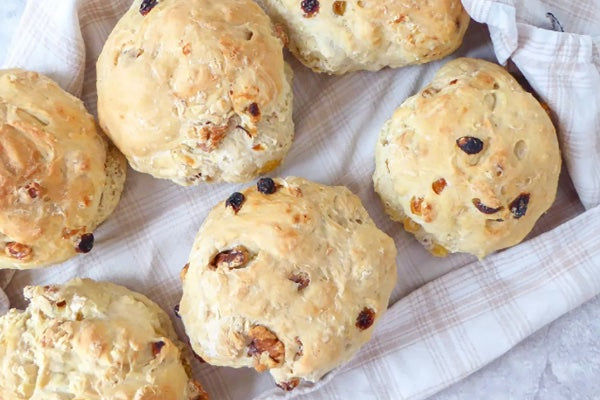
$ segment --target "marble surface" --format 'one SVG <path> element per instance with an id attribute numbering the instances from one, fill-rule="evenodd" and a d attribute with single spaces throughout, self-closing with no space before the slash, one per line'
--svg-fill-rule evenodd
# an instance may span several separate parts
<path id="1" fill-rule="evenodd" d="M 534 334 L 500 358 L 479 371 L 430 398 L 430 400 L 451 400 L 474 399 L 499 400 L 559 400 L 600 399 L 600 297 L 598 297 Z M 0 0 L 0 63 L 2 63 L 13 32 L 17 25 L 26 0 Z"/>
<path id="2" fill-rule="evenodd" d="M 434 396 L 429 400 L 450 400 L 475 399 L 498 400 L 512 399 L 519 400 L 559 400 L 600 399 L 600 296 L 562 317 L 525 340 L 503 356 L 479 371 Z"/>

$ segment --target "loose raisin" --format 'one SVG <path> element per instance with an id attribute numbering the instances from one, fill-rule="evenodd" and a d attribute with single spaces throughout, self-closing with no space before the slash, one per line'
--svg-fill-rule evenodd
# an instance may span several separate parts
<path id="1" fill-rule="evenodd" d="M 304 16 L 309 18 L 318 13 L 320 5 L 318 0 L 303 0 L 301 3 L 301 7 L 305 14 Z"/>
<path id="2" fill-rule="evenodd" d="M 87 253 L 91 251 L 93 247 L 94 243 L 94 235 L 91 233 L 86 233 L 81 236 L 80 241 L 76 249 L 77 253 Z"/>
<path id="3" fill-rule="evenodd" d="M 447 183 L 445 179 L 443 178 L 441 178 L 432 183 L 432 189 L 435 193 L 439 195 L 444 190 L 447 185 Z"/>
<path id="4" fill-rule="evenodd" d="M 64 300 L 62 300 L 56 303 L 57 308 L 58 307 L 61 308 L 66 306 L 66 301 Z"/>
<path id="5" fill-rule="evenodd" d="M 234 210 L 235 214 L 237 214 L 241 208 L 245 200 L 245 196 L 241 193 L 237 192 L 235 192 L 227 199 L 225 203 L 226 207 L 230 207 Z"/>
<path id="6" fill-rule="evenodd" d="M 346 8 L 346 1 L 334 1 L 333 6 L 333 10 L 336 15 L 342 16 L 345 14 Z"/>
<path id="7" fill-rule="evenodd" d="M 281 382 L 276 385 L 285 391 L 291 391 L 298 386 L 299 382 L 299 379 L 297 378 L 293 378 L 289 381 L 285 382 Z"/>
<path id="8" fill-rule="evenodd" d="M 232 249 L 223 251 L 219 253 L 215 256 L 211 262 L 211 266 L 214 268 L 223 268 L 236 269 L 240 268 L 245 267 L 249 260 L 250 259 L 248 250 L 242 246 L 238 246 Z"/>
<path id="9" fill-rule="evenodd" d="M 25 260 L 29 259 L 32 253 L 32 249 L 28 246 L 17 242 L 10 242 L 6 244 L 5 251 L 6 254 L 11 257 L 20 260 Z"/>
<path id="10" fill-rule="evenodd" d="M 152 342 L 152 352 L 155 357 L 160 353 L 162 349 L 165 345 L 165 342 L 162 341 Z"/>
<path id="11" fill-rule="evenodd" d="M 483 204 L 480 199 L 476 198 L 475 197 L 472 201 L 473 205 L 481 212 L 485 214 L 493 214 L 499 212 L 503 207 L 501 206 L 497 208 L 495 208 L 489 207 Z"/>
<path id="12" fill-rule="evenodd" d="M 483 150 L 483 141 L 477 138 L 469 136 L 465 136 L 456 140 L 456 144 L 461 150 L 470 155 L 477 154 Z"/>
<path id="13" fill-rule="evenodd" d="M 258 103 L 251 103 L 248 107 L 248 112 L 254 117 L 259 117 L 260 115 L 260 110 L 258 105 L 256 104 Z"/>
<path id="14" fill-rule="evenodd" d="M 515 219 L 518 219 L 522 217 L 526 214 L 528 206 L 530 199 L 530 193 L 521 193 L 517 198 L 510 203 L 509 208 Z"/>
<path id="15" fill-rule="evenodd" d="M 147 15 L 158 3 L 158 0 L 143 0 L 140 6 L 139 13 L 143 16 Z"/>
<path id="16" fill-rule="evenodd" d="M 262 178 L 258 180 L 257 184 L 257 188 L 260 193 L 267 194 L 272 194 L 276 191 L 276 187 L 275 183 L 272 179 L 267 177 L 268 178 Z"/>
<path id="17" fill-rule="evenodd" d="M 372 326 L 374 322 L 375 318 L 375 314 L 374 310 L 366 306 L 359 314 L 356 320 L 355 326 L 361 330 L 365 330 Z"/>
<path id="18" fill-rule="evenodd" d="M 292 274 L 288 279 L 298 285 L 298 291 L 305 289 L 310 283 L 310 279 L 309 275 L 305 272 L 299 272 Z"/>

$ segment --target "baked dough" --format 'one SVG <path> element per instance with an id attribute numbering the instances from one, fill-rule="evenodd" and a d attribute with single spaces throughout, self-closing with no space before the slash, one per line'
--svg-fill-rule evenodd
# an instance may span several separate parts
<path id="1" fill-rule="evenodd" d="M 35 399 L 54 400 L 80 399 L 143 400 L 204 400 L 209 399 L 200 385 L 188 377 L 189 366 L 182 357 L 182 344 L 178 341 L 167 314 L 145 296 L 109 282 L 96 282 L 89 279 L 74 279 L 63 285 L 25 287 L 24 293 L 30 304 L 24 311 L 12 309 L 0 319 L 0 398 L 15 400 Z"/>
<path id="2" fill-rule="evenodd" d="M 188 264 L 182 272 L 183 296 L 180 305 L 180 313 L 194 351 L 210 364 L 234 367 L 254 367 L 259 371 L 269 370 L 278 385 L 287 390 L 293 389 L 301 379 L 315 381 L 340 364 L 350 359 L 371 336 L 374 324 L 386 310 L 389 298 L 396 281 L 395 246 L 392 239 L 376 227 L 357 197 L 344 187 L 330 187 L 298 178 L 259 181 L 258 185 L 235 194 L 212 209 L 200 230 L 193 246 Z"/>
<path id="3" fill-rule="evenodd" d="M 281 25 L 289 38 L 289 49 L 303 63 L 315 71 L 338 74 L 359 70 L 378 70 L 387 66 L 395 68 L 413 64 L 421 64 L 442 58 L 456 50 L 461 44 L 470 19 L 459 0 L 378 0 L 364 1 L 350 0 L 344 1 L 322 0 L 258 0 L 277 24 Z"/>
<path id="4" fill-rule="evenodd" d="M 275 34 L 269 19 L 252 0 L 177 0 L 145 1 L 135 0 L 109 36 L 97 64 L 98 113 L 101 126 L 127 158 L 134 169 L 184 185 L 196 184 L 203 181 L 241 182 L 248 181 L 277 167 L 287 153 L 293 139 L 291 68 L 283 61 L 283 44 Z"/>
<path id="5" fill-rule="evenodd" d="M 491 252 L 518 244 L 532 229 L 536 221 L 554 203 L 561 165 L 560 153 L 555 129 L 546 111 L 532 95 L 523 90 L 514 78 L 502 67 L 483 60 L 460 58 L 445 65 L 425 88 L 402 104 L 383 128 L 376 146 L 376 168 L 373 179 L 375 187 L 392 219 L 403 222 L 406 230 L 412 233 L 434 254 L 442 256 L 448 252 L 468 252 L 482 258 Z"/>
<path id="6" fill-rule="evenodd" d="M 61 262 L 80 252 L 88 252 L 93 244 L 93 230 L 110 215 L 117 205 L 124 185 L 126 166 L 125 158 L 101 136 L 93 118 L 86 110 L 81 101 L 62 90 L 55 82 L 37 73 L 14 69 L 0 71 L 0 268 L 28 269 Z"/>

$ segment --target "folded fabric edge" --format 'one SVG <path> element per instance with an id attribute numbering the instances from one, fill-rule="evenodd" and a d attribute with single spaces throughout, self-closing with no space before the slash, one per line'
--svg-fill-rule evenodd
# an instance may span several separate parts
<path id="1" fill-rule="evenodd" d="M 480 23 L 486 24 L 490 29 L 490 35 L 499 64 L 505 65 L 507 61 L 518 46 L 518 33 L 516 21 L 516 10 L 513 6 L 506 4 L 501 4 L 495 1 L 489 0 L 478 1 L 468 0 L 463 0 L 463 6 L 472 19 Z"/>
<path id="2" fill-rule="evenodd" d="M 512 57 L 514 62 L 534 89 L 558 116 L 557 124 L 566 166 L 584 208 L 589 209 L 600 205 L 600 156 L 596 150 L 600 144 L 600 114 L 596 112 L 579 112 L 575 121 L 571 121 L 571 109 L 565 108 L 566 96 L 585 99 L 586 107 L 592 110 L 600 110 L 600 94 L 597 90 L 600 85 L 600 60 L 594 60 L 595 43 L 591 36 L 550 31 L 519 23 L 519 32 L 525 43 L 515 50 Z M 539 81 L 539 76 L 553 76 L 560 83 Z M 596 127 L 596 132 L 591 132 L 584 127 Z"/>
<path id="3" fill-rule="evenodd" d="M 515 6 L 507 4 L 501 4 L 493 0 L 474 1 L 464 0 L 464 7 L 474 20 L 488 25 L 492 41 L 499 63 L 505 65 L 510 57 L 539 95 L 556 111 L 557 106 L 538 83 L 528 68 L 528 61 L 532 61 L 534 69 L 540 69 L 540 65 L 553 64 L 560 64 L 564 70 L 567 64 L 578 64 L 581 70 L 585 69 L 589 80 L 597 83 L 588 83 L 590 88 L 600 85 L 600 36 L 594 39 L 592 36 L 566 32 L 553 31 L 517 22 Z M 569 173 L 578 193 L 580 200 L 587 210 L 600 204 L 600 156 L 594 152 L 594 146 L 588 146 L 577 150 L 579 155 L 585 153 L 582 161 L 574 160 L 571 153 L 563 152 Z M 563 148 L 570 148 L 572 144 L 581 141 L 561 134 Z M 600 127 L 600 116 L 596 115 L 595 120 L 581 125 Z M 596 107 L 600 106 L 600 95 L 596 94 Z M 566 131 L 560 123 L 562 131 Z"/>
<path id="4" fill-rule="evenodd" d="M 416 400 L 425 399 L 462 380 L 490 364 L 507 353 L 524 340 L 571 311 L 572 311 L 600 294 L 600 287 L 597 286 L 594 292 L 582 292 L 580 297 L 575 301 L 569 303 L 562 308 L 556 308 L 554 313 L 539 315 L 540 319 L 539 323 L 531 326 L 530 330 L 525 331 L 522 335 L 507 342 L 505 346 L 498 348 L 484 360 L 470 369 L 457 374 L 451 380 L 445 381 L 437 385 L 405 398 L 408 400 Z M 596 254 L 593 258 L 597 265 L 600 265 L 600 254 L 596 250 Z M 531 292 L 524 292 L 521 297 L 533 297 Z M 565 271 L 566 277 L 572 271 Z M 548 286 L 552 285 L 552 282 L 547 282 Z M 517 300 L 517 297 L 512 300 Z M 488 311 L 493 313 L 493 310 Z"/>
<path id="5" fill-rule="evenodd" d="M 438 384 L 407 396 L 406 399 L 421 399 L 432 395 L 482 368 L 507 352 L 517 344 L 538 330 L 599 294 L 600 284 L 596 270 L 594 275 L 584 270 L 584 263 L 576 263 L 579 259 L 586 260 L 586 266 L 596 268 L 600 265 L 600 243 L 593 240 L 594 234 L 593 227 L 600 223 L 600 207 L 597 207 L 550 231 L 537 237 L 528 242 L 531 247 L 537 249 L 554 246 L 553 253 L 562 253 L 562 259 L 568 258 L 572 263 L 553 267 L 553 271 L 545 281 L 538 281 L 536 285 L 515 293 L 499 293 L 493 298 L 494 306 L 468 316 L 468 318 L 449 318 L 450 323 L 435 336 L 442 336 L 457 326 L 482 318 L 487 314 L 493 314 L 503 307 L 510 307 L 514 309 L 516 304 L 525 321 L 518 329 L 513 329 L 510 335 L 504 335 L 507 339 L 503 346 L 496 347 L 487 357 L 471 363 L 471 367 Z M 523 251 L 517 246 L 502 253 L 497 261 L 492 264 L 486 261 L 472 264 L 450 273 L 422 287 L 394 305 L 390 311 L 394 313 L 401 313 L 416 308 L 410 304 L 415 302 L 414 297 L 423 296 L 423 292 L 437 293 L 445 291 L 440 286 L 455 286 L 453 290 L 458 289 L 465 277 L 478 268 L 490 268 L 484 273 L 491 280 L 498 279 L 498 271 L 521 259 L 518 254 Z M 530 305 L 527 300 L 519 304 L 519 300 L 534 298 L 542 292 L 558 290 L 561 285 L 571 286 L 575 293 L 556 297 L 552 305 L 546 304 L 542 312 L 534 305 L 527 309 Z M 512 267 L 515 271 L 520 269 L 525 276 L 527 271 L 548 266 L 538 263 L 520 267 Z M 588 288 L 574 287 L 575 275 L 585 275 Z M 566 230 L 580 233 L 582 237 L 571 236 L 570 240 L 557 242 Z M 442 309 L 432 309 L 430 313 L 433 317 L 447 311 L 441 301 Z M 554 255 L 546 253 L 545 257 L 537 259 L 542 262 L 550 262 Z M 474 290 L 470 301 L 476 301 L 476 297 L 481 290 Z M 576 227 L 586 226 L 588 230 L 584 232 Z M 473 349 L 463 349 L 462 353 L 468 354 Z M 414 343 L 406 343 L 399 351 Z M 560 243 L 560 246 L 548 245 L 548 243 Z M 468 304 L 462 304 L 465 310 L 469 309 Z M 503 330 L 507 331 L 511 328 L 504 326 Z M 461 300 L 469 300 L 468 295 Z M 457 347 L 463 343 L 454 343 Z M 421 320 L 428 317 L 420 316 Z"/>

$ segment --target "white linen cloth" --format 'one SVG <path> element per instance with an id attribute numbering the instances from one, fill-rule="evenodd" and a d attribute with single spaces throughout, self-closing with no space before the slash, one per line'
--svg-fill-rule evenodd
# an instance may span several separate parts
<path id="1" fill-rule="evenodd" d="M 378 325 L 373 339 L 351 362 L 328 375 L 319 384 L 305 384 L 288 394 L 276 389 L 267 374 L 195 364 L 195 373 L 214 399 L 283 398 L 338 399 L 418 399 L 426 397 L 482 367 L 545 324 L 600 293 L 600 65 L 600 4 L 593 0 L 463 0 L 472 18 L 489 26 L 472 23 L 462 48 L 452 57 L 464 55 L 503 62 L 510 57 L 556 114 L 565 165 L 555 206 L 539 221 L 528 241 L 479 261 L 460 253 L 442 260 L 431 257 L 419 244 L 384 214 L 370 182 L 374 166 L 374 148 L 379 129 L 401 102 L 427 83 L 445 61 L 407 68 L 333 77 L 314 74 L 290 58 L 295 71 L 294 92 L 295 143 L 278 176 L 297 175 L 328 184 L 344 184 L 360 196 L 376 223 L 394 238 L 399 251 L 398 262 L 399 282 L 393 293 L 390 309 Z M 113 281 L 148 295 L 169 312 L 183 338 L 183 329 L 171 310 L 181 296 L 178 272 L 185 263 L 196 232 L 210 208 L 244 185 L 209 184 L 186 188 L 130 171 L 122 201 L 114 214 L 96 231 L 96 246 L 90 254 L 77 257 L 61 265 L 37 271 L 18 271 L 5 290 L 13 307 L 24 307 L 21 291 L 26 284 L 60 283 L 78 275 Z M 22 67 L 48 74 L 69 91 L 82 97 L 91 113 L 96 111 L 95 61 L 110 30 L 132 0 L 29 0 L 3 67 Z M 552 32 L 545 12 L 553 12 L 568 33 Z"/>

